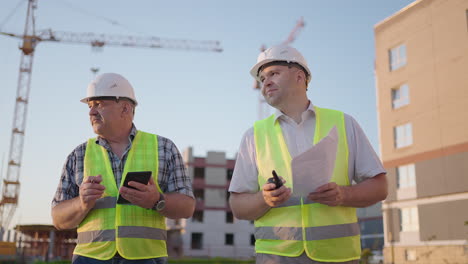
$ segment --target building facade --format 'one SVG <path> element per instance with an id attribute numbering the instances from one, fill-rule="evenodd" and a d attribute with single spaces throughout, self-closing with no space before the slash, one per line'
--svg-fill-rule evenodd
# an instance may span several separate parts
<path id="1" fill-rule="evenodd" d="M 62 230 L 58 230 L 52 225 L 38 225 L 17 225 L 13 230 L 9 230 L 7 233 L 0 236 L 0 263 L 32 263 L 38 261 L 43 261 L 47 262 L 52 261 L 56 261 L 71 260 L 74 249 L 76 245 L 76 240 L 77 234 L 76 229 Z"/>
<path id="2" fill-rule="evenodd" d="M 384 251 L 385 263 L 422 263 L 426 264 L 451 263 L 468 263 L 468 78 L 468 0 L 418 0 L 379 23 L 374 27 L 376 52 L 375 71 L 376 76 L 380 150 L 389 183 L 389 194 L 383 205 L 385 244 Z"/>
<path id="3" fill-rule="evenodd" d="M 225 152 L 208 152 L 206 157 L 194 157 L 192 148 L 188 148 L 183 152 L 184 160 L 188 174 L 192 179 L 194 192 L 196 199 L 196 208 L 193 217 L 187 220 L 183 223 L 179 221 L 183 254 L 184 256 L 207 257 L 250 258 L 254 256 L 254 227 L 252 222 L 234 218 L 228 202 L 229 194 L 228 189 L 234 166 L 235 160 L 226 158 Z M 174 226 L 171 222 L 167 226 Z"/>

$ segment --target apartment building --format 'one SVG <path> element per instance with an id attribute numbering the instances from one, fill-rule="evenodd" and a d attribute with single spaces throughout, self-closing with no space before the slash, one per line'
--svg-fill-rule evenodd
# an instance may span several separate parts
<path id="1" fill-rule="evenodd" d="M 385 263 L 422 263 L 426 264 L 453 263 L 468 263 L 468 0 L 418 0 L 374 26 L 376 53 L 375 66 L 380 149 L 385 168 L 388 172 L 389 194 L 382 207 L 383 211 L 385 240 L 384 253 Z"/>
<path id="2" fill-rule="evenodd" d="M 193 217 L 183 222 L 169 222 L 170 229 L 181 230 L 180 232 L 175 231 L 175 234 L 180 233 L 180 239 L 175 235 L 167 235 L 174 241 L 182 241 L 183 256 L 210 257 L 249 258 L 254 257 L 254 227 L 252 221 L 239 220 L 234 218 L 228 203 L 229 194 L 228 189 L 235 163 L 235 159 L 227 159 L 225 152 L 215 152 L 211 151 L 207 153 L 206 157 L 194 157 L 193 150 L 190 146 L 183 152 L 183 156 L 188 175 L 192 178 L 193 182 L 194 193 L 196 198 L 196 208 Z"/>

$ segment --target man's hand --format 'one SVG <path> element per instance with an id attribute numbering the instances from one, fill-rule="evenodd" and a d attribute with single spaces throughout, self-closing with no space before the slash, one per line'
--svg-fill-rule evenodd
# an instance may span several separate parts
<path id="1" fill-rule="evenodd" d="M 119 191 L 120 195 L 127 200 L 133 204 L 148 209 L 152 208 L 159 199 L 160 195 L 159 191 L 157 190 L 156 186 L 152 177 L 151 177 L 147 185 L 134 181 L 129 181 L 128 185 L 137 188 L 133 189 L 122 186 Z"/>
<path id="2" fill-rule="evenodd" d="M 283 182 L 283 186 L 279 187 L 281 188 L 275 189 L 275 187 L 276 187 L 274 183 L 266 183 L 263 187 L 262 195 L 266 204 L 271 207 L 275 207 L 281 205 L 291 197 L 291 189 L 285 186 L 284 184 L 285 182 L 282 177 L 280 177 Z"/>
<path id="3" fill-rule="evenodd" d="M 311 192 L 307 197 L 309 200 L 330 206 L 338 206 L 343 205 L 345 198 L 345 193 L 344 186 L 339 186 L 334 182 L 330 182 L 317 188 L 315 192 Z"/>
<path id="4" fill-rule="evenodd" d="M 102 176 L 100 175 L 96 175 L 98 176 L 92 176 L 86 177 L 85 181 L 80 185 L 79 191 L 79 195 L 82 207 L 85 211 L 87 211 L 94 207 L 96 200 L 100 198 L 103 194 L 105 189 L 105 186 L 101 185 L 102 180 Z"/>

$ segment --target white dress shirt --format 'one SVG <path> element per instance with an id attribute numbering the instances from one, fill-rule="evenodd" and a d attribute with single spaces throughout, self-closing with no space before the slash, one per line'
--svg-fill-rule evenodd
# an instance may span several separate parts
<path id="1" fill-rule="evenodd" d="M 344 117 L 348 143 L 349 155 L 348 175 L 351 183 L 353 181 L 358 183 L 382 173 L 386 173 L 380 160 L 363 131 L 355 119 L 345 113 Z M 230 192 L 243 193 L 253 193 L 259 191 L 260 187 L 257 180 L 258 172 L 256 161 L 256 152 L 254 134 L 254 130 L 252 126 L 244 135 L 242 139 L 237 157 L 235 166 L 229 189 Z M 298 125 L 293 119 L 278 110 L 275 113 L 275 120 L 278 120 L 291 157 L 294 157 L 304 152 L 313 146 L 313 142 L 316 122 L 314 106 L 311 101 L 309 107 L 301 114 L 302 120 Z"/>

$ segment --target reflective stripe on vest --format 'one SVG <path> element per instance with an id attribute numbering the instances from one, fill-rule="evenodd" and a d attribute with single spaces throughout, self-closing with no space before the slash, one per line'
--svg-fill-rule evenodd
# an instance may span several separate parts
<path id="1" fill-rule="evenodd" d="M 338 206 L 332 207 L 311 201 L 304 197 L 292 197 L 280 206 L 271 209 L 264 215 L 255 221 L 255 233 L 256 241 L 255 248 L 257 253 L 271 254 L 294 257 L 300 255 L 305 250 L 307 255 L 313 260 L 327 262 L 343 262 L 360 258 L 360 230 L 356 215 L 355 208 Z M 259 186 L 263 186 L 271 175 L 273 169 L 286 180 L 285 185 L 292 189 L 294 195 L 291 165 L 291 158 L 279 124 L 273 115 L 268 118 L 256 122 L 254 126 L 254 132 L 257 160 Z M 348 150 L 344 116 L 343 112 L 315 107 L 316 123 L 314 141 L 314 145 L 327 135 L 333 127 L 337 127 L 338 137 L 338 145 L 333 173 L 331 181 L 343 186 L 350 185 L 348 174 Z"/>
<path id="2" fill-rule="evenodd" d="M 117 199 L 116 197 L 107 196 L 109 197 L 104 197 L 97 200 L 96 201 L 95 205 L 92 210 L 98 209 L 115 208 Z"/>
<path id="3" fill-rule="evenodd" d="M 287 207 L 297 205 L 301 205 L 301 198 L 299 197 L 291 197 L 291 198 L 282 204 L 276 207 L 276 208 Z M 316 203 L 316 202 L 309 200 L 303 200 L 303 204 L 312 204 Z"/>
<path id="4" fill-rule="evenodd" d="M 85 256 L 96 259 L 105 260 L 112 258 L 117 251 L 125 259 L 147 259 L 167 256 L 165 218 L 154 210 L 142 208 L 131 204 L 116 204 L 119 193 L 108 155 L 107 150 L 96 143 L 96 138 L 88 140 L 84 161 L 84 179 L 89 176 L 102 175 L 102 183 L 106 188 L 102 197 L 96 201 L 95 205 L 78 227 L 78 239 L 74 254 Z M 151 171 L 153 179 L 159 191 L 162 192 L 158 184 L 158 144 L 156 135 L 137 131 L 126 161 L 120 186 L 124 183 L 126 172 L 135 171 Z"/>
<path id="5" fill-rule="evenodd" d="M 151 239 L 166 240 L 166 234 L 165 230 L 158 229 L 154 228 L 135 226 L 131 227 L 123 226 L 119 226 L 118 231 L 119 237 L 126 238 L 134 238 Z M 98 230 L 94 231 L 80 232 L 78 239 L 78 244 L 95 242 L 110 241 L 115 241 L 115 229 L 109 230 Z"/>
<path id="6" fill-rule="evenodd" d="M 274 227 L 255 227 L 255 233 L 256 239 L 288 240 L 308 240 L 306 241 L 320 240 L 338 238 L 345 236 L 355 236 L 360 234 L 360 227 L 358 223 L 350 223 L 348 224 L 332 225 L 320 227 L 306 227 L 305 230 L 306 235 L 306 239 L 303 238 L 302 227 L 280 227 L 282 226 Z"/>

